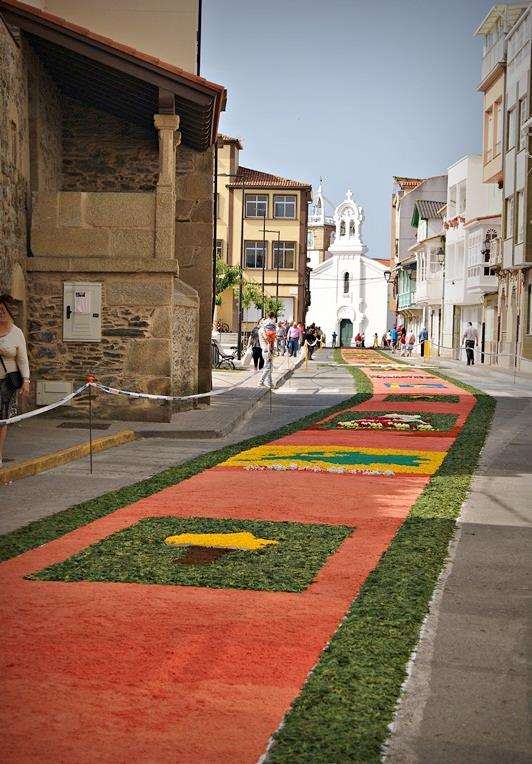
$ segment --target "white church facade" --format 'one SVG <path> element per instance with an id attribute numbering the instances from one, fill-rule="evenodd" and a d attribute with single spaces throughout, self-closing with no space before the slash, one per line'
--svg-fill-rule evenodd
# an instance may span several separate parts
<path id="1" fill-rule="evenodd" d="M 330 244 L 322 262 L 312 268 L 310 275 L 310 290 L 311 302 L 306 318 L 307 324 L 315 323 L 325 332 L 327 345 L 331 345 L 334 333 L 337 345 L 354 346 L 357 334 L 364 334 L 366 347 L 372 345 L 375 332 L 379 338 L 392 326 L 392 318 L 388 309 L 388 290 L 385 274 L 389 269 L 389 261 L 370 258 L 362 239 L 363 209 L 352 199 L 352 192 L 348 190 L 344 201 L 336 207 L 333 218 L 335 230 Z M 323 210 L 323 201 L 320 188 L 314 204 L 316 208 Z"/>

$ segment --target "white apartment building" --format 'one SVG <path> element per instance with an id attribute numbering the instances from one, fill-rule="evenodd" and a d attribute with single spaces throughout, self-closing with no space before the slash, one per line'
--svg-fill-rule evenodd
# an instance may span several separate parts
<path id="1" fill-rule="evenodd" d="M 414 213 L 417 201 L 426 201 L 441 206 L 445 204 L 447 191 L 447 175 L 441 175 L 424 179 L 394 177 L 394 189 L 392 197 L 392 216 L 391 225 L 392 247 L 392 277 L 390 282 L 392 295 L 389 306 L 396 314 L 396 322 L 398 326 L 404 326 L 415 331 L 420 327 L 422 319 L 422 310 L 415 300 L 416 276 L 416 253 L 410 249 L 418 243 L 419 232 L 414 222 Z"/>
<path id="2" fill-rule="evenodd" d="M 446 207 L 441 201 L 432 201 L 418 200 L 415 205 L 412 221 L 413 227 L 417 228 L 417 242 L 409 249 L 416 261 L 414 303 L 420 309 L 417 324 L 411 327 L 418 333 L 422 328 L 426 328 L 433 347 L 437 348 L 441 343 L 441 318 L 443 307 L 442 299 L 444 291 L 443 287 L 445 248 L 445 232 L 443 226 L 443 219 Z"/>
<path id="3" fill-rule="evenodd" d="M 499 314 L 499 341 L 500 365 L 511 366 L 515 363 L 523 370 L 532 372 L 532 192 L 531 175 L 532 171 L 530 130 L 530 96 L 532 13 L 530 5 L 519 18 L 506 36 L 505 119 L 505 150 L 503 158 L 504 184 L 503 236 L 502 269 L 498 292 Z"/>
<path id="4" fill-rule="evenodd" d="M 497 330 L 495 313 L 484 315 L 484 298 L 487 293 L 497 293 L 498 281 L 495 270 L 500 232 L 501 192 L 495 184 L 483 183 L 483 158 L 479 155 L 468 155 L 449 167 L 446 213 L 444 223 L 446 238 L 443 289 L 444 318 L 441 336 L 441 355 L 459 358 L 462 338 L 466 325 L 470 320 L 480 336 L 479 360 L 488 360 L 496 342 Z"/>

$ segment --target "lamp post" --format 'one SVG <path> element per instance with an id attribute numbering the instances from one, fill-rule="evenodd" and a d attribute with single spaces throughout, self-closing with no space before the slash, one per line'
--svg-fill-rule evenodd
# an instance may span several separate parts
<path id="1" fill-rule="evenodd" d="M 265 314 L 265 280 L 266 258 L 266 207 L 263 216 L 263 236 L 262 259 L 262 264 L 261 287 L 262 295 L 261 314 L 261 318 L 264 318 Z"/>
<path id="2" fill-rule="evenodd" d="M 443 247 L 440 247 L 436 253 L 437 260 L 442 269 L 442 295 L 440 315 L 438 347 L 438 356 L 441 356 L 441 348 L 443 344 L 443 333 L 445 289 L 445 251 Z"/>
<path id="3" fill-rule="evenodd" d="M 246 186 L 244 181 L 242 181 L 240 187 L 242 191 L 241 223 L 240 238 L 240 274 L 238 294 L 238 318 L 237 341 L 237 358 L 241 360 L 242 352 L 242 332 L 243 310 L 243 282 L 244 260 L 244 230 L 245 208 L 245 190 Z M 238 173 L 218 173 L 216 177 L 238 178 Z M 217 233 L 217 218 L 215 218 L 215 242 Z"/>

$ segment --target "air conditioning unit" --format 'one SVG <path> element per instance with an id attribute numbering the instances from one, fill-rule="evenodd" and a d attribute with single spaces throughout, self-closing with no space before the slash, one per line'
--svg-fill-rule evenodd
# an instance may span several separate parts
<path id="1" fill-rule="evenodd" d="M 44 406 L 58 401 L 73 392 L 73 383 L 65 381 L 45 380 L 37 380 L 36 395 L 36 402 L 37 406 Z M 67 405 L 72 405 L 72 401 L 69 401 Z"/>

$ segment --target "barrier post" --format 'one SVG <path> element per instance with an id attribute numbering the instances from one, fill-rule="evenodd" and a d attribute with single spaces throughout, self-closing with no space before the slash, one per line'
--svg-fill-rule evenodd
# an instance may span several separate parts
<path id="1" fill-rule="evenodd" d="M 95 380 L 95 378 L 91 373 L 87 377 L 87 382 L 89 385 L 89 451 L 90 473 L 92 476 L 93 472 L 93 450 L 92 427 L 92 384 Z"/>
<path id="2" fill-rule="evenodd" d="M 270 354 L 270 363 L 269 386 L 269 413 L 271 417 L 272 411 L 272 391 L 273 381 L 274 361 L 273 348 Z"/>
<path id="3" fill-rule="evenodd" d="M 308 370 L 308 345 L 305 341 L 304 349 L 305 347 L 305 370 Z"/>
<path id="4" fill-rule="evenodd" d="M 430 363 L 431 348 L 431 344 L 430 340 L 426 340 L 425 339 L 423 348 L 424 352 L 423 357 L 424 362 L 426 362 Z"/>

